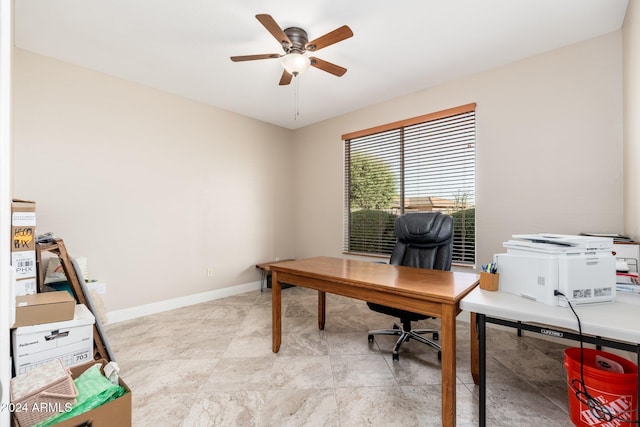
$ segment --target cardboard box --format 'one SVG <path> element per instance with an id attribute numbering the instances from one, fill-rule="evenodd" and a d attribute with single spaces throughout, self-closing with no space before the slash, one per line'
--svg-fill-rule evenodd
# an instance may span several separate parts
<path id="1" fill-rule="evenodd" d="M 66 291 L 56 291 L 16 297 L 15 321 L 12 328 L 48 323 L 72 320 L 74 316 L 76 302 L 72 296 Z"/>
<path id="2" fill-rule="evenodd" d="M 20 375 L 49 362 L 56 359 L 60 360 L 64 366 L 69 367 L 85 363 L 93 358 L 93 326 L 95 322 L 95 317 L 85 305 L 79 304 L 75 306 L 75 314 L 73 320 L 21 327 L 12 330 L 12 346 L 15 375 Z"/>
<path id="3" fill-rule="evenodd" d="M 36 221 L 35 202 L 13 199 L 12 204 L 11 227 L 11 264 L 15 270 L 15 278 L 16 280 L 14 292 L 15 295 L 26 295 L 36 293 L 33 284 L 37 274 L 35 245 L 36 233 Z"/>
<path id="4" fill-rule="evenodd" d="M 103 427 L 111 427 L 115 426 L 122 427 L 131 427 L 132 423 L 132 397 L 131 390 L 124 381 L 120 378 L 118 384 L 126 389 L 126 394 L 114 400 L 100 406 L 92 410 L 56 424 L 56 427 L 76 427 L 80 426 Z M 72 376 L 76 378 L 96 362 L 92 362 L 72 368 L 71 367 Z M 100 363 L 107 364 L 104 360 Z"/>
<path id="5" fill-rule="evenodd" d="M 36 203 L 31 201 L 14 199 L 11 203 L 11 264 L 16 270 L 16 280 L 27 279 L 32 277 L 36 277 Z"/>
<path id="6" fill-rule="evenodd" d="M 131 390 L 127 384 L 120 378 L 119 385 L 125 388 L 126 392 L 123 396 L 102 405 L 92 410 L 55 424 L 56 427 L 81 427 L 85 426 L 98 427 L 111 427 L 115 426 L 122 427 L 132 427 L 132 395 Z M 107 364 L 105 360 L 93 361 L 85 364 L 70 368 L 72 376 L 74 379 L 81 375 L 84 371 L 97 363 Z M 15 427 L 19 427 L 14 416 L 13 421 Z"/>

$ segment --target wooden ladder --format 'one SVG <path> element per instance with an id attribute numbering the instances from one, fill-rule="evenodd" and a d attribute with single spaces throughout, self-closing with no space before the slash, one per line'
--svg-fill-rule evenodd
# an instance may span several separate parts
<path id="1" fill-rule="evenodd" d="M 93 326 L 94 347 L 94 360 L 103 359 L 108 361 L 112 360 L 105 344 L 101 331 L 100 322 L 94 310 L 93 303 L 85 294 L 81 282 L 84 283 L 84 278 L 78 276 L 62 239 L 56 237 L 53 242 L 41 243 L 36 243 L 36 259 L 38 270 L 38 282 L 39 292 L 43 292 L 45 272 L 41 262 L 41 255 L 42 251 L 54 253 L 58 257 L 76 301 L 80 304 L 84 304 L 93 314 L 95 318 L 95 322 Z"/>

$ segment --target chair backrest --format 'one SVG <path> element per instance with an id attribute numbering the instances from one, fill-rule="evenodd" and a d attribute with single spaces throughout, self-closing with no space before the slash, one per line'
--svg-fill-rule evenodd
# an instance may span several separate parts
<path id="1" fill-rule="evenodd" d="M 452 257 L 453 227 L 453 217 L 437 212 L 428 212 L 424 213 L 408 213 L 397 218 L 395 222 L 395 232 L 397 241 L 390 259 L 390 264 L 442 270 L 450 270 Z"/>

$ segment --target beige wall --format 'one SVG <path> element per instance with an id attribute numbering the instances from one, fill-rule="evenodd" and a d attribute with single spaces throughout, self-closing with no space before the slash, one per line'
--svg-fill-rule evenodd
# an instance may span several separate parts
<path id="1" fill-rule="evenodd" d="M 288 231 L 292 218 L 291 135 L 290 131 L 102 74 L 16 49 L 14 81 L 14 196 L 37 200 L 38 233 L 50 231 L 63 238 L 72 256 L 87 256 L 90 276 L 108 283 L 105 306 L 111 311 L 259 281 L 255 263 L 293 255 L 293 234 Z M 214 277 L 207 277 L 207 268 L 212 268 Z"/>
<path id="2" fill-rule="evenodd" d="M 489 262 L 493 254 L 503 250 L 502 243 L 516 233 L 549 232 L 563 233 L 596 232 L 623 232 L 622 197 L 622 67 L 620 31 L 426 90 L 296 131 L 295 136 L 297 248 L 296 255 L 300 257 L 315 255 L 341 256 L 343 221 L 342 134 L 471 102 L 477 103 L 477 241 L 479 263 Z"/>
<path id="3" fill-rule="evenodd" d="M 625 231 L 636 240 L 640 240 L 640 118 L 640 59 L 640 6 L 637 1 L 630 1 L 628 7 L 623 26 L 623 47 L 624 101 L 624 180 L 625 184 L 624 195 L 624 213 Z"/>
<path id="4" fill-rule="evenodd" d="M 88 256 L 91 276 L 107 282 L 108 291 L 104 298 L 108 310 L 112 311 L 257 281 L 255 263 L 280 257 L 341 256 L 343 225 L 343 149 L 341 134 L 466 103 L 477 102 L 477 192 L 478 262 L 483 263 L 502 250 L 501 243 L 515 233 L 544 231 L 566 233 L 586 231 L 623 232 L 622 153 L 622 35 L 614 33 L 406 96 L 292 132 L 125 81 L 19 50 L 16 54 L 14 92 L 14 195 L 38 201 L 38 232 L 53 231 L 64 239 L 73 256 Z M 214 278 L 206 278 L 206 268 L 213 268 Z"/>

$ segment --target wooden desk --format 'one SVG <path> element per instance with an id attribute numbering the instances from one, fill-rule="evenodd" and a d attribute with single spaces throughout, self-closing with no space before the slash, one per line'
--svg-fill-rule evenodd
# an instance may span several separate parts
<path id="1" fill-rule="evenodd" d="M 325 316 L 326 292 L 403 309 L 440 318 L 442 324 L 440 336 L 442 351 L 442 422 L 444 426 L 456 426 L 456 334 L 455 319 L 461 310 L 459 306 L 460 300 L 478 284 L 478 276 L 474 274 L 422 269 L 336 258 L 317 257 L 301 260 L 271 264 L 272 278 L 272 336 L 273 352 L 277 353 L 280 349 L 282 328 L 281 297 L 281 282 L 318 290 L 318 327 L 324 330 Z"/>
<path id="2" fill-rule="evenodd" d="M 569 307 L 551 306 L 504 292 L 491 292 L 478 288 L 469 293 L 460 303 L 460 308 L 471 312 L 471 370 L 474 381 L 479 387 L 479 426 L 485 426 L 486 422 L 486 323 L 492 323 L 517 329 L 519 333 L 524 330 L 572 340 L 579 340 L 577 320 Z M 640 295 L 618 292 L 615 303 L 607 303 L 573 306 L 580 317 L 584 342 L 600 346 L 620 349 L 636 353 L 638 362 L 640 366 L 640 331 L 637 322 L 640 305 Z M 638 385 L 638 403 L 640 407 L 640 379 Z"/>
<path id="3" fill-rule="evenodd" d="M 267 287 L 267 283 L 268 279 L 271 275 L 271 265 L 282 262 L 293 261 L 293 259 L 284 259 L 286 260 L 281 260 L 262 263 L 256 264 L 256 268 L 260 269 L 261 275 L 261 292 L 263 292 L 264 288 Z"/>

